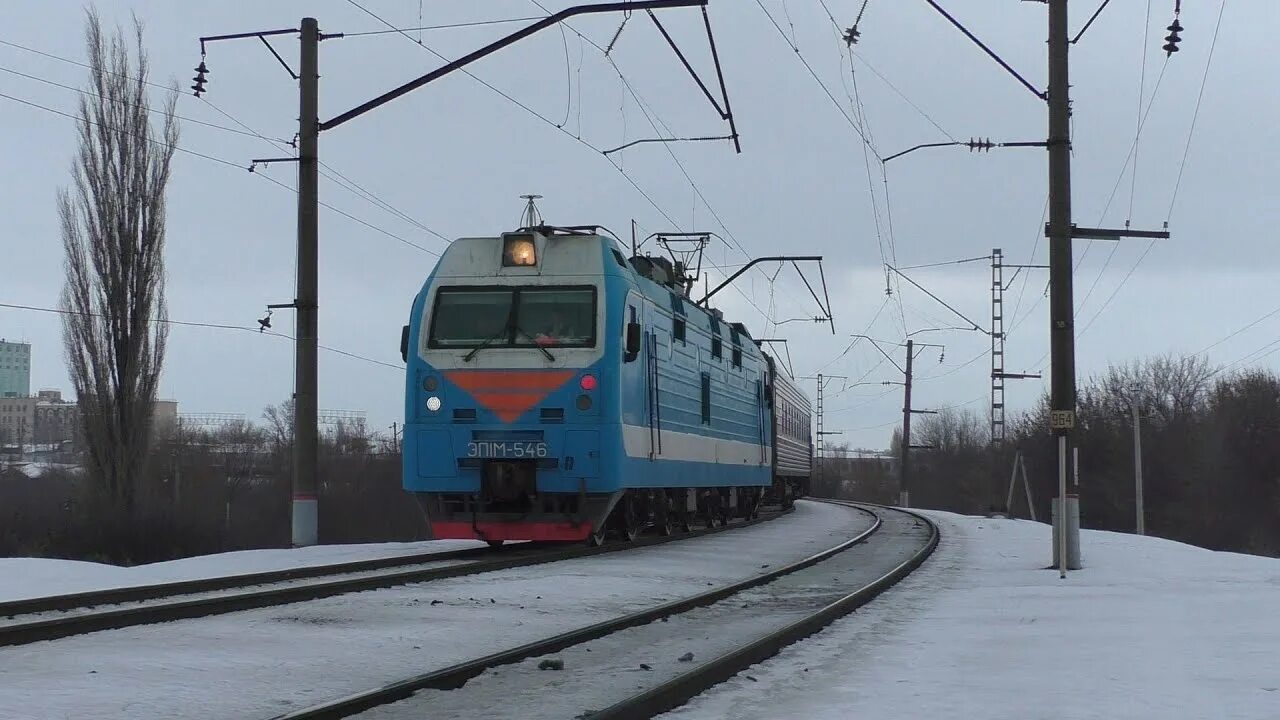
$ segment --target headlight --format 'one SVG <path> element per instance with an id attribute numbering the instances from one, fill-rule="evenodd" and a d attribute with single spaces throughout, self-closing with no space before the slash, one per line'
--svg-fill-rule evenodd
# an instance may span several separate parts
<path id="1" fill-rule="evenodd" d="M 533 235 L 509 235 L 504 237 L 503 266 L 532 266 L 537 265 L 536 248 Z"/>
<path id="2" fill-rule="evenodd" d="M 425 391 L 432 392 L 438 388 L 438 379 L 433 375 L 427 375 L 423 381 L 423 387 Z"/>
<path id="3" fill-rule="evenodd" d="M 590 396 L 583 394 L 578 396 L 576 403 L 576 407 L 581 411 L 588 411 L 592 406 L 592 402 Z"/>
<path id="4" fill-rule="evenodd" d="M 427 399 L 426 404 L 427 409 L 432 412 L 436 412 L 439 411 L 442 405 L 441 399 L 437 396 L 432 396 Z"/>

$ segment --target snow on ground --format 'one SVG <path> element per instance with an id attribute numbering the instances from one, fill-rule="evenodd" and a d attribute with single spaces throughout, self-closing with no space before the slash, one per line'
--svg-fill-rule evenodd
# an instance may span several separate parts
<path id="1" fill-rule="evenodd" d="M 441 552 L 474 547 L 485 547 L 483 542 L 468 540 L 438 540 L 434 541 L 313 546 L 304 548 L 249 550 L 207 555 L 129 567 L 78 561 L 38 558 L 0 558 L 0 601 L 4 601 L 103 589 L 235 575 L 397 556 Z"/>
<path id="2" fill-rule="evenodd" d="M 352 720 L 420 720 L 424 718 L 466 718 L 470 720 L 569 720 L 612 705 L 668 681 L 704 663 L 800 619 L 880 577 L 908 559 L 927 541 L 928 531 L 912 517 L 886 511 L 883 524 L 870 541 L 853 546 L 817 564 L 731 596 L 713 604 L 585 642 L 552 654 L 563 662 L 562 670 L 549 672 L 539 668 L 546 655 L 489 670 L 457 689 L 420 691 L 409 699 L 375 708 L 356 716 Z"/>
<path id="3" fill-rule="evenodd" d="M 1166 719 L 1171 718 L 1280 719 L 1280 560 L 1212 551 L 1160 539 L 1097 531 L 1082 531 L 1083 569 L 1062 580 L 1050 569 L 1050 527 L 1036 522 L 967 517 L 928 512 L 940 526 L 943 540 L 932 558 L 906 580 L 851 616 L 661 717 L 674 720 L 805 718 L 811 720 L 930 717 L 1033 720 L 1040 718 Z"/>
<path id="4" fill-rule="evenodd" d="M 801 559 L 861 532 L 872 523 L 867 514 L 844 507 L 804 502 L 789 516 L 728 532 L 599 556 L 391 588 L 179 622 L 134 627 L 0 649 L 0 718 L 264 718 L 594 623 L 763 572 L 762 567 Z"/>

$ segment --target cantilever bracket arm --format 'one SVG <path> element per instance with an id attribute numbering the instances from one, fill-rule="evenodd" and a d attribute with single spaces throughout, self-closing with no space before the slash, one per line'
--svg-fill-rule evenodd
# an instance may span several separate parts
<path id="1" fill-rule="evenodd" d="M 652 10 L 647 11 L 649 16 L 687 71 L 723 120 L 728 121 L 730 132 L 728 139 L 733 141 L 737 153 L 741 153 L 739 138 L 730 104 L 718 54 L 707 11 L 704 3 L 702 11 L 707 36 L 720 87 L 720 93 L 723 107 L 688 61 L 683 53 Z"/>
<path id="2" fill-rule="evenodd" d="M 331 129 L 412 91 L 462 68 L 524 38 L 578 15 L 595 14 L 639 10 L 663 9 L 681 7 L 705 7 L 709 0 L 628 0 L 630 1 L 602 3 L 570 7 L 547 16 L 521 29 L 381 95 L 340 115 L 319 124 L 319 131 Z"/>
<path id="3" fill-rule="evenodd" d="M 936 295 L 925 288 L 895 267 L 886 264 L 885 267 L 901 277 L 952 312 L 954 314 L 971 325 L 972 330 L 984 333 L 990 336 L 991 333 L 983 328 Z"/>
<path id="4" fill-rule="evenodd" d="M 971 139 L 966 142 L 960 141 L 919 144 L 881 159 L 882 164 L 891 160 L 922 149 L 955 146 L 966 146 L 972 151 L 988 151 L 993 148 L 1024 147 L 1048 147 L 1049 143 L 1045 141 L 992 142 L 988 139 Z"/>
<path id="5" fill-rule="evenodd" d="M 1041 100 L 1048 101 L 1048 91 L 1040 91 L 989 47 L 978 38 L 934 0 L 924 0 L 931 6 L 1018 81 Z"/>
<path id="6" fill-rule="evenodd" d="M 753 259 L 731 275 L 725 280 L 707 293 L 704 297 L 695 303 L 701 306 L 707 306 L 709 299 L 757 264 L 768 262 L 791 262 L 798 272 L 820 308 L 825 315 L 825 320 L 831 325 L 833 334 L 835 333 L 832 313 L 824 275 L 821 267 L 822 256 L 768 256 Z M 823 298 L 819 298 L 813 287 L 796 263 L 801 261 L 810 261 L 818 263 L 823 291 Z"/>

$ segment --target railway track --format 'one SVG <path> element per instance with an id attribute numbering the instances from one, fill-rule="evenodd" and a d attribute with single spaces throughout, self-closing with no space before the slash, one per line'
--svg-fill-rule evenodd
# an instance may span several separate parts
<path id="1" fill-rule="evenodd" d="M 315 720 L 351 717 L 462 717 L 505 709 L 523 717 L 646 718 L 665 711 L 818 630 L 870 600 L 921 564 L 938 544 L 938 529 L 923 517 L 895 509 L 849 505 L 874 516 L 873 526 L 848 540 L 796 562 L 703 593 L 360 692 L 274 717 L 273 720 Z M 714 642 L 693 641 L 710 627 L 721 632 Z M 884 543 L 868 543 L 885 535 L 887 526 L 890 538 Z M 626 690 L 639 680 L 638 692 L 628 696 Z M 695 652 L 676 652 L 693 644 Z"/>
<path id="2" fill-rule="evenodd" d="M 384 558 L 187 581 L 154 584 L 3 602 L 0 606 L 0 648 L 134 626 L 196 618 L 324 598 L 337 595 L 586 557 L 706 535 L 768 521 L 791 511 L 762 512 L 757 519 L 732 521 L 728 526 L 704 528 L 670 536 L 643 536 L 631 542 L 616 542 L 597 547 L 555 545 L 546 543 L 523 543 L 498 549 L 478 548 Z"/>

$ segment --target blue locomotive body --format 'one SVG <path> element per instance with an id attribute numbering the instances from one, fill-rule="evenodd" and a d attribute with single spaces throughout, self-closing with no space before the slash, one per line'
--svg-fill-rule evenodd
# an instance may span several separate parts
<path id="1" fill-rule="evenodd" d="M 650 257 L 625 258 L 617 241 L 592 229 L 567 230 L 538 227 L 489 238 L 463 238 L 451 244 L 415 299 L 401 346 L 407 362 L 403 486 L 423 503 L 436 538 L 475 538 L 497 543 L 507 540 L 602 540 L 608 529 L 631 535 L 649 524 L 664 530 L 753 513 L 767 492 L 786 501 L 801 491 L 809 472 L 808 403 L 739 324 L 726 324 L 717 312 L 691 303 L 672 280 L 670 266 Z"/>

